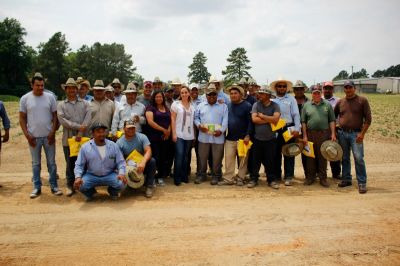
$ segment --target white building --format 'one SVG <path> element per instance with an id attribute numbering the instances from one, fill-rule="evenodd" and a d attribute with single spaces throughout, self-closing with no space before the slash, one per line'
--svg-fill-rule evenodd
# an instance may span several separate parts
<path id="1" fill-rule="evenodd" d="M 386 93 L 390 92 L 396 94 L 400 94 L 400 77 L 383 77 L 381 78 L 372 78 L 352 79 L 355 85 L 357 90 L 363 93 Z M 343 91 L 343 85 L 346 80 L 338 80 L 333 82 L 335 91 Z"/>

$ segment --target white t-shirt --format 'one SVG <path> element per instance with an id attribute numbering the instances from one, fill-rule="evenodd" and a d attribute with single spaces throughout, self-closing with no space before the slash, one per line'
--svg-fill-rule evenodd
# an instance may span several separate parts
<path id="1" fill-rule="evenodd" d="M 96 145 L 100 154 L 101 159 L 104 160 L 104 159 L 106 155 L 106 145 L 100 146 Z"/>
<path id="2" fill-rule="evenodd" d="M 189 109 L 185 109 L 180 100 L 178 101 L 174 101 L 171 106 L 171 111 L 175 112 L 176 114 L 176 131 L 177 137 L 186 140 L 193 140 L 194 138 L 194 112 L 195 108 L 190 103 Z"/>

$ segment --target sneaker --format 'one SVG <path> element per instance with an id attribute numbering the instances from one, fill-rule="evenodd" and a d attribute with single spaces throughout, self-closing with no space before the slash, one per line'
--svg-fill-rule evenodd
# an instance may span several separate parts
<path id="1" fill-rule="evenodd" d="M 320 185 L 327 188 L 330 186 L 326 179 L 321 179 L 320 181 Z"/>
<path id="2" fill-rule="evenodd" d="M 286 179 L 284 184 L 286 185 L 284 186 L 292 186 L 292 180 L 290 179 Z"/>
<path id="3" fill-rule="evenodd" d="M 211 182 L 209 183 L 212 185 L 217 185 L 218 183 L 218 178 L 212 178 Z"/>
<path id="4" fill-rule="evenodd" d="M 313 184 L 315 180 L 314 179 L 310 179 L 306 178 L 303 184 L 306 186 L 312 185 Z"/>
<path id="5" fill-rule="evenodd" d="M 153 189 L 151 187 L 147 187 L 145 192 L 145 196 L 148 198 L 151 198 L 153 195 Z"/>
<path id="6" fill-rule="evenodd" d="M 248 189 L 249 188 L 253 188 L 259 184 L 256 182 L 257 181 L 252 180 L 247 184 Z"/>
<path id="7" fill-rule="evenodd" d="M 159 186 L 165 186 L 165 183 L 163 178 L 158 178 L 157 183 Z"/>
<path id="8" fill-rule="evenodd" d="M 360 184 L 358 185 L 359 191 L 360 192 L 358 193 L 363 194 L 367 192 L 366 184 Z"/>
<path id="9" fill-rule="evenodd" d="M 232 185 L 235 183 L 232 181 L 223 180 L 218 182 L 218 186 L 231 185 Z"/>
<path id="10" fill-rule="evenodd" d="M 32 197 L 32 199 L 37 197 L 40 196 L 41 192 L 41 189 L 35 189 L 31 192 L 30 197 L 31 199 Z"/>
<path id="11" fill-rule="evenodd" d="M 279 184 L 276 182 L 274 181 L 270 183 L 269 186 L 274 189 L 279 189 Z M 286 181 L 285 184 L 286 186 Z"/>
<path id="12" fill-rule="evenodd" d="M 66 196 L 69 197 L 71 197 L 75 192 L 76 191 L 70 188 L 67 188 L 66 192 Z"/>
<path id="13" fill-rule="evenodd" d="M 54 195 L 59 196 L 63 195 L 62 191 L 58 188 L 57 187 L 52 189 L 51 188 L 51 193 Z"/>
<path id="14" fill-rule="evenodd" d="M 237 179 L 236 185 L 239 186 L 243 186 L 244 184 L 243 180 L 241 179 Z"/>
<path id="15" fill-rule="evenodd" d="M 350 181 L 342 180 L 338 185 L 338 187 L 343 187 L 352 186 L 352 182 Z"/>

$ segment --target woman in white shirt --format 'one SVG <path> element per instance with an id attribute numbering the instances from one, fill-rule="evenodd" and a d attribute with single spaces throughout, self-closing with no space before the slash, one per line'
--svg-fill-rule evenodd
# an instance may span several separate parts
<path id="1" fill-rule="evenodd" d="M 171 118 L 172 134 L 172 138 L 175 143 L 174 177 L 174 185 L 179 186 L 182 182 L 189 183 L 188 172 L 189 163 L 188 161 L 189 155 L 194 137 L 194 107 L 191 103 L 190 90 L 186 87 L 182 87 L 180 92 L 180 96 L 178 100 L 173 102 L 171 109 Z"/>

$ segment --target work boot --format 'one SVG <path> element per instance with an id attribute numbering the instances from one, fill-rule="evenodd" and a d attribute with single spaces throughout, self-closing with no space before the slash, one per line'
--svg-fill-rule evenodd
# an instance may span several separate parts
<path id="1" fill-rule="evenodd" d="M 343 187 L 352 186 L 352 182 L 350 181 L 342 180 L 338 185 L 338 187 Z"/>
<path id="2" fill-rule="evenodd" d="M 358 185 L 359 189 L 359 193 L 362 194 L 366 193 L 367 191 L 366 184 L 360 184 Z"/>
<path id="3" fill-rule="evenodd" d="M 232 185 L 235 183 L 233 181 L 223 180 L 218 182 L 218 186 Z"/>
<path id="4" fill-rule="evenodd" d="M 320 185 L 327 188 L 328 187 L 330 186 L 326 179 L 321 179 L 320 181 Z"/>
<path id="5" fill-rule="evenodd" d="M 218 183 L 218 178 L 216 177 L 212 177 L 212 179 L 210 183 L 212 185 L 217 185 Z"/>
<path id="6" fill-rule="evenodd" d="M 306 186 L 309 186 L 313 184 L 315 180 L 314 179 L 306 178 L 303 184 Z"/>

